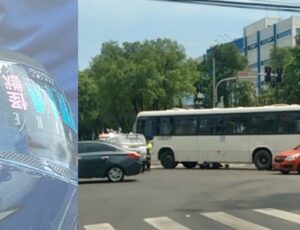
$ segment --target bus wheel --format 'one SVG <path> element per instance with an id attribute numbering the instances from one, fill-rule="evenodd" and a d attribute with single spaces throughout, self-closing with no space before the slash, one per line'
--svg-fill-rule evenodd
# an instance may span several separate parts
<path id="1" fill-rule="evenodd" d="M 266 150 L 260 150 L 256 152 L 254 156 L 253 161 L 255 165 L 258 170 L 270 170 L 272 166 L 272 158 L 270 152 Z"/>
<path id="2" fill-rule="evenodd" d="M 168 150 L 164 152 L 161 157 L 161 163 L 164 168 L 169 169 L 173 169 L 177 166 L 177 162 L 175 162 L 173 153 L 171 152 L 173 151 Z"/>
<path id="3" fill-rule="evenodd" d="M 297 169 L 298 173 L 299 175 L 300 173 L 300 164 L 299 164 Z"/>
<path id="4" fill-rule="evenodd" d="M 281 173 L 284 174 L 289 174 L 289 171 L 286 171 L 282 170 Z"/>
<path id="5" fill-rule="evenodd" d="M 188 169 L 193 169 L 191 168 L 197 167 L 195 166 L 199 163 L 197 162 L 182 162 L 183 166 Z"/>

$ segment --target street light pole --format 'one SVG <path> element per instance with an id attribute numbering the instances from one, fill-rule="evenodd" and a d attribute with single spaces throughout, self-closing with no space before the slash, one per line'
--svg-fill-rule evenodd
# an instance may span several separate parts
<path id="1" fill-rule="evenodd" d="M 242 76 L 244 77 L 238 76 L 225 78 L 219 81 L 214 88 L 215 89 L 214 93 L 216 98 L 218 98 L 218 88 L 221 83 L 233 80 L 252 80 L 256 78 L 256 75 L 249 75 L 247 76 Z M 257 74 L 259 75 L 263 75 L 265 74 L 259 73 Z M 218 101 L 216 101 L 217 103 L 218 105 Z"/>
<path id="2" fill-rule="evenodd" d="M 220 80 L 217 84 L 215 88 L 215 93 L 217 98 L 217 96 L 218 88 L 220 84 L 226 81 L 235 80 L 239 79 L 237 78 L 239 77 L 230 77 L 228 78 L 227 78 Z"/>

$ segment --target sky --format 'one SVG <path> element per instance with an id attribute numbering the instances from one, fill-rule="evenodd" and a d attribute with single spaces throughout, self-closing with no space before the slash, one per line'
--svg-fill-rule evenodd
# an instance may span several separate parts
<path id="1" fill-rule="evenodd" d="M 294 15 L 300 15 L 294 13 L 274 11 L 243 9 L 202 5 L 160 1 L 154 0 L 79 0 L 79 17 L 78 21 L 79 27 L 79 48 L 78 52 L 79 66 L 79 70 L 83 70 L 89 67 L 92 58 L 100 54 L 102 43 L 109 41 L 116 41 L 120 46 L 124 42 L 129 42 L 150 40 L 160 38 L 168 38 L 176 41 L 185 48 L 186 54 L 189 57 L 196 58 L 202 56 L 208 48 L 214 45 L 242 37 L 244 27 L 267 16 L 272 17 L 280 17 L 284 19 Z"/>

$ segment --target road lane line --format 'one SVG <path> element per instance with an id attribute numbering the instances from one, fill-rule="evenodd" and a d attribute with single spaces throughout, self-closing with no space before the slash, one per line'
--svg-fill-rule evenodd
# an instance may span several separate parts
<path id="1" fill-rule="evenodd" d="M 300 216 L 299 214 L 295 214 L 290 212 L 279 210 L 277 209 L 268 208 L 264 209 L 254 209 L 254 211 L 258 212 L 271 216 L 286 220 L 292 222 L 300 224 Z"/>
<path id="2" fill-rule="evenodd" d="M 178 223 L 167 217 L 157 217 L 155 218 L 145 218 L 144 221 L 151 225 L 155 228 L 159 230 L 171 230 L 169 229 L 176 230 L 190 230 L 190 229 Z"/>
<path id="3" fill-rule="evenodd" d="M 86 225 L 83 227 L 87 230 L 115 230 L 115 228 L 111 227 L 113 226 L 108 223 L 102 223 L 100 224 Z"/>
<path id="4" fill-rule="evenodd" d="M 240 230 L 269 230 L 271 229 L 253 223 L 239 218 L 233 216 L 223 212 L 208 212 L 206 213 L 200 213 L 204 216 L 208 218 L 221 223 L 235 229 Z"/>

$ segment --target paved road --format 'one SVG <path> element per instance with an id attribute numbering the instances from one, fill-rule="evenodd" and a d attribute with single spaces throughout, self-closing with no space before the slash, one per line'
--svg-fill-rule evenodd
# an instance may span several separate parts
<path id="1" fill-rule="evenodd" d="M 198 169 L 190 170 L 180 168 L 175 170 L 154 169 L 150 172 L 129 178 L 125 182 L 116 184 L 109 183 L 104 180 L 93 180 L 80 183 L 79 188 L 80 195 L 79 200 L 79 229 L 96 230 L 149 230 L 153 229 L 166 230 L 196 230 L 200 229 L 211 230 L 239 229 L 244 230 L 268 229 L 279 230 L 287 229 L 294 230 L 300 230 L 300 190 L 299 175 L 282 175 L 276 172 L 249 170 L 202 170 Z"/>

